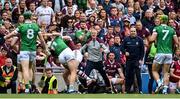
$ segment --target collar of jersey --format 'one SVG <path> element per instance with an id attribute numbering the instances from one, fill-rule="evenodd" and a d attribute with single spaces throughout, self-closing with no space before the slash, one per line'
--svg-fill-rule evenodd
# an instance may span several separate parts
<path id="1" fill-rule="evenodd" d="M 165 24 L 160 24 L 163 26 L 168 26 Z"/>
<path id="2" fill-rule="evenodd" d="M 28 20 L 26 20 L 25 23 L 32 23 L 32 21 Z"/>

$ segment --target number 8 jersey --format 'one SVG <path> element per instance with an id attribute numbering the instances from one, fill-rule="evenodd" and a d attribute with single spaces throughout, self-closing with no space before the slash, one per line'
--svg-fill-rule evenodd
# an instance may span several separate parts
<path id="1" fill-rule="evenodd" d="M 20 34 L 20 35 L 21 40 L 20 51 L 36 51 L 36 44 L 37 38 L 39 31 L 40 30 L 38 25 L 35 23 L 25 23 L 21 25 L 15 30 Z"/>
<path id="2" fill-rule="evenodd" d="M 168 26 L 164 24 L 161 25 L 156 27 L 153 29 L 154 34 L 155 33 L 157 33 L 157 53 L 161 53 L 170 54 L 172 53 L 173 40 L 173 36 L 176 36 L 175 30 L 169 26 Z"/>

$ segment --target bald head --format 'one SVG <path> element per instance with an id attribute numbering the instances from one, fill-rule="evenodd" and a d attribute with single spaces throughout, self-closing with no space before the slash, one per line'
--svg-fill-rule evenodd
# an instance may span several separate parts
<path id="1" fill-rule="evenodd" d="M 131 37 L 135 37 L 137 34 L 136 28 L 135 27 L 131 27 L 130 30 L 130 35 Z"/>
<path id="2" fill-rule="evenodd" d="M 14 64 L 13 63 L 11 58 L 7 58 L 5 61 L 5 65 L 9 67 L 10 67 Z"/>

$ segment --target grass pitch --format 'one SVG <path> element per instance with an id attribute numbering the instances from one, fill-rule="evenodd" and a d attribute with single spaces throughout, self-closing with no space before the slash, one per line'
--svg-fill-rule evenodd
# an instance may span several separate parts
<path id="1" fill-rule="evenodd" d="M 119 98 L 123 99 L 130 99 L 134 98 L 139 99 L 139 98 L 144 99 L 164 99 L 162 98 L 171 99 L 180 99 L 180 93 L 179 95 L 177 94 L 170 94 L 166 95 L 160 94 L 59 94 L 55 95 L 41 94 L 0 94 L 0 99 L 21 99 L 19 98 L 24 99 L 22 98 L 31 99 L 44 99 L 51 98 L 56 99 L 54 98 L 61 99 L 74 99 L 72 98 L 81 99 L 100 99 L 98 98 L 105 99 Z"/>

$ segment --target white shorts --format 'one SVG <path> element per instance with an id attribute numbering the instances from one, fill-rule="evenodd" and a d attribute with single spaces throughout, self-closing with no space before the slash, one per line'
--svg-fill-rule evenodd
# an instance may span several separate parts
<path id="1" fill-rule="evenodd" d="M 118 78 L 112 78 L 111 80 L 112 84 L 116 84 L 116 82 Z"/>
<path id="2" fill-rule="evenodd" d="M 36 59 L 36 51 L 20 51 L 19 61 L 20 59 L 20 61 L 24 60 L 35 61 Z"/>
<path id="3" fill-rule="evenodd" d="M 164 64 L 171 64 L 172 62 L 172 54 L 166 54 L 158 53 L 157 55 L 156 53 L 153 63 Z"/>
<path id="4" fill-rule="evenodd" d="M 176 89 L 177 87 L 177 83 L 169 82 L 169 89 Z"/>
<path id="5" fill-rule="evenodd" d="M 81 60 L 82 62 L 83 56 L 80 51 L 81 50 L 73 50 L 75 57 L 75 58 L 80 64 Z"/>
<path id="6" fill-rule="evenodd" d="M 67 48 L 63 50 L 58 57 L 58 58 L 61 64 L 62 63 L 63 64 L 68 62 L 69 61 L 73 59 L 75 59 L 74 52 L 69 48 Z"/>
<path id="7" fill-rule="evenodd" d="M 17 64 L 20 64 L 20 54 L 17 54 Z"/>

